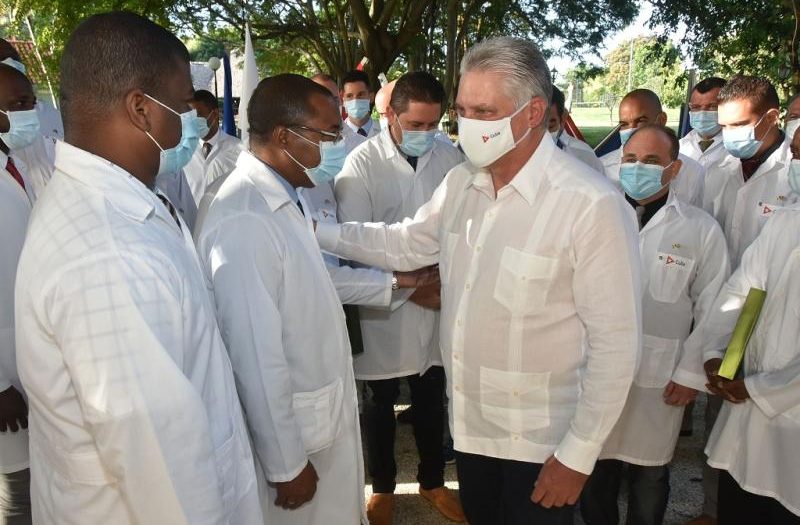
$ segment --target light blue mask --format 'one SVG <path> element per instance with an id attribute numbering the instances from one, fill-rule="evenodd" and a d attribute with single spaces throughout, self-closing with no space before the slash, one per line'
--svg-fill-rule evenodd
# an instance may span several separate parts
<path id="1" fill-rule="evenodd" d="M 721 128 L 718 122 L 718 111 L 694 111 L 690 113 L 690 123 L 691 127 L 704 137 L 711 137 L 717 134 Z"/>
<path id="2" fill-rule="evenodd" d="M 10 66 L 17 70 L 23 74 L 26 74 L 26 67 L 20 62 L 14 59 L 9 57 L 0 62 Z"/>
<path id="3" fill-rule="evenodd" d="M 196 124 L 198 136 L 201 139 L 205 138 L 209 133 L 210 129 L 207 119 L 199 116 L 196 119 Z"/>
<path id="4" fill-rule="evenodd" d="M 175 115 L 179 116 L 181 123 L 181 137 L 177 145 L 171 148 L 164 149 L 149 132 L 145 132 L 148 136 L 156 145 L 160 151 L 160 158 L 159 167 L 157 175 L 176 173 L 182 169 L 190 160 L 199 143 L 200 137 L 198 126 L 198 120 L 204 120 L 197 116 L 196 110 L 193 109 L 183 113 L 179 113 L 156 99 L 148 95 L 144 95 L 149 98 Z"/>
<path id="5" fill-rule="evenodd" d="M 347 152 L 344 140 L 332 141 L 324 141 L 316 143 L 297 133 L 290 129 L 288 130 L 308 143 L 318 147 L 320 152 L 320 163 L 315 167 L 310 168 L 305 166 L 293 157 L 287 150 L 283 150 L 291 160 L 303 169 L 305 173 L 314 185 L 317 186 L 333 181 L 342 169 L 347 156 Z"/>
<path id="6" fill-rule="evenodd" d="M 647 199 L 656 194 L 663 189 L 662 178 L 664 170 L 673 164 L 663 167 L 659 165 L 646 164 L 639 162 L 633 163 L 624 163 L 620 165 L 620 182 L 625 193 L 635 200 L 640 201 Z"/>
<path id="7" fill-rule="evenodd" d="M 344 102 L 346 113 L 351 117 L 357 120 L 360 120 L 366 117 L 370 112 L 370 99 L 352 99 Z"/>
<path id="8" fill-rule="evenodd" d="M 36 108 L 31 110 L 15 111 L 8 112 L 0 110 L 0 112 L 6 115 L 9 121 L 10 128 L 7 132 L 0 132 L 0 138 L 10 150 L 16 150 L 24 148 L 33 143 L 36 138 L 40 133 L 40 122 Z"/>
<path id="9" fill-rule="evenodd" d="M 436 130 L 424 131 L 414 131 L 404 130 L 397 119 L 397 124 L 401 131 L 402 135 L 402 142 L 398 145 L 402 152 L 409 156 L 420 157 L 424 155 L 433 148 L 436 132 Z"/>
<path id="10" fill-rule="evenodd" d="M 624 146 L 630 138 L 637 128 L 628 128 L 630 129 L 620 130 L 619 133 L 620 139 L 622 146 Z"/>
<path id="11" fill-rule="evenodd" d="M 743 126 L 736 128 L 726 128 L 722 130 L 724 146 L 732 156 L 741 159 L 748 159 L 752 158 L 762 145 L 764 141 L 755 139 L 755 128 L 762 122 L 766 115 L 766 112 L 755 125 L 747 126 Z"/>
<path id="12" fill-rule="evenodd" d="M 800 195 L 800 160 L 796 159 L 792 159 L 789 166 L 788 175 L 789 184 L 792 190 L 796 195 Z"/>

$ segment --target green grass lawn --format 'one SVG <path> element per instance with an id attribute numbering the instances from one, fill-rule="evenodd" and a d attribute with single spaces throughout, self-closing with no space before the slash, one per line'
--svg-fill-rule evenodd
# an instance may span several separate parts
<path id="1" fill-rule="evenodd" d="M 616 125 L 618 121 L 618 113 L 615 107 L 612 117 L 607 108 L 582 108 L 574 107 L 571 113 L 573 119 L 583 134 L 586 141 L 591 147 L 595 147 Z M 668 108 L 666 111 L 668 118 L 667 124 L 677 130 L 680 112 L 680 108 Z"/>

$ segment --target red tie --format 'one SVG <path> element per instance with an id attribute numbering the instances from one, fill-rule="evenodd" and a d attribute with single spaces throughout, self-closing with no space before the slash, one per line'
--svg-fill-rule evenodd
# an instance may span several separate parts
<path id="1" fill-rule="evenodd" d="M 20 185 L 25 190 L 25 184 L 23 179 L 20 173 L 16 167 L 11 157 L 8 157 L 7 166 L 6 164 L 6 169 L 11 175 Z"/>

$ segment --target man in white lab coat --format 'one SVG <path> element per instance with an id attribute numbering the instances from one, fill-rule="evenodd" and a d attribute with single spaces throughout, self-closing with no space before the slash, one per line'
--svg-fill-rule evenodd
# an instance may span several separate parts
<path id="1" fill-rule="evenodd" d="M 790 140 L 779 127 L 780 106 L 776 90 L 766 78 L 737 76 L 732 78 L 720 92 L 718 102 L 718 111 L 724 144 L 730 154 L 725 161 L 709 169 L 707 179 L 710 192 L 705 195 L 706 205 L 723 228 L 727 239 L 733 269 L 737 268 L 743 253 L 756 238 L 774 211 L 798 202 L 798 195 L 792 192 L 788 180 L 789 162 L 791 158 Z"/>
<path id="2" fill-rule="evenodd" d="M 689 107 L 689 117 L 692 130 L 680 139 L 680 152 L 700 163 L 707 171 L 727 158 L 729 155 L 723 144 L 721 129 L 718 119 L 718 98 L 720 90 L 725 86 L 726 80 L 716 77 L 709 77 L 697 83 L 690 94 Z"/>
<path id="3" fill-rule="evenodd" d="M 56 172 L 34 208 L 18 269 L 16 285 L 17 364 L 30 403 L 31 497 L 34 523 L 47 525 L 110 524 L 253 524 L 261 521 L 253 459 L 228 357 L 215 320 L 214 310 L 189 234 L 170 202 L 154 190 L 157 172 L 178 170 L 199 141 L 195 112 L 187 105 L 193 93 L 188 52 L 175 36 L 139 15 L 117 12 L 92 16 L 80 24 L 67 43 L 61 63 L 61 93 L 67 136 L 56 148 Z"/>
<path id="4" fill-rule="evenodd" d="M 392 311 L 361 307 L 360 314 L 365 352 L 354 359 L 356 378 L 366 381 L 372 396 L 365 415 L 369 471 L 374 492 L 368 505 L 368 514 L 373 525 L 391 524 L 396 482 L 394 405 L 398 398 L 400 379 L 405 377 L 410 388 L 412 422 L 420 459 L 417 475 L 420 493 L 450 520 L 463 521 L 464 517 L 457 499 L 444 485 L 443 428 L 445 414 L 443 400 L 445 381 L 438 336 L 440 284 L 418 289 L 402 306 Z M 342 171 L 336 179 L 335 189 L 340 221 L 378 222 L 395 223 L 414 216 L 418 209 L 429 200 L 448 172 L 463 161 L 463 155 L 456 149 L 435 139 L 445 94 L 441 83 L 429 73 L 417 72 L 401 76 L 392 91 L 387 128 L 358 148 L 349 156 Z"/>
<path id="5" fill-rule="evenodd" d="M 184 170 L 185 175 L 195 201 L 198 206 L 207 187 L 217 179 L 233 171 L 239 154 L 243 149 L 241 141 L 237 138 L 227 134 L 220 127 L 219 103 L 217 98 L 207 90 L 197 90 L 190 105 L 196 110 L 199 117 L 205 119 L 209 132 L 202 137 L 195 152 Z"/>
<path id="6" fill-rule="evenodd" d="M 359 70 L 354 70 L 347 73 L 342 80 L 341 97 L 347 116 L 345 123 L 352 131 L 367 138 L 377 135 L 381 130 L 379 123 L 371 118 L 374 93 L 370 85 L 370 80 L 367 74 Z"/>
<path id="7" fill-rule="evenodd" d="M 453 169 L 414 218 L 393 225 L 348 223 L 337 226 L 318 223 L 316 233 L 322 248 L 353 260 L 394 269 L 412 269 L 438 261 L 442 279 L 441 348 L 448 381 L 451 432 L 454 436 L 461 501 L 470 525 L 571 524 L 573 507 L 624 404 L 634 372 L 639 342 L 639 266 L 634 211 L 609 183 L 586 165 L 557 149 L 546 130 L 551 94 L 550 70 L 537 47 L 527 40 L 502 37 L 485 40 L 468 51 L 462 62 L 458 100 L 460 142 L 469 161 Z"/>
<path id="8" fill-rule="evenodd" d="M 342 307 L 296 189 L 329 182 L 340 169 L 345 153 L 341 135 L 342 122 L 337 103 L 328 90 L 303 76 L 286 74 L 261 80 L 247 109 L 250 126 L 250 151 L 242 154 L 233 173 L 226 179 L 210 206 L 196 241 L 208 282 L 213 289 L 221 329 L 232 360 L 256 454 L 265 524 L 353 524 L 364 521 L 363 466 L 352 360 Z"/>
<path id="9" fill-rule="evenodd" d="M 346 150 L 348 154 L 354 150 L 360 144 L 367 140 L 367 137 L 354 131 L 350 126 L 343 126 L 342 133 L 345 143 Z M 312 80 L 317 83 L 328 89 L 337 100 L 341 100 L 341 95 L 337 82 L 329 75 L 322 72 L 311 77 Z"/>
<path id="10" fill-rule="evenodd" d="M 602 174 L 604 171 L 604 166 L 593 150 L 588 144 L 566 132 L 565 127 L 565 120 L 568 115 L 565 105 L 565 96 L 561 90 L 554 86 L 548 122 L 548 132 L 560 149 L 574 156 Z"/>
<path id="11" fill-rule="evenodd" d="M 620 178 L 628 202 L 636 209 L 641 228 L 639 238 L 644 294 L 642 311 L 643 325 L 643 346 L 637 373 L 622 415 L 605 443 L 598 462 L 581 499 L 581 512 L 586 525 L 616 525 L 620 522 L 617 502 L 625 464 L 630 479 L 626 523 L 633 525 L 658 525 L 662 523 L 670 491 L 668 466 L 677 442 L 685 406 L 694 400 L 698 390 L 705 390 L 705 377 L 700 352 L 687 352 L 683 342 L 694 336 L 691 329 L 704 319 L 729 273 L 728 254 L 721 228 L 712 217 L 702 210 L 680 201 L 668 189 L 680 170 L 678 138 L 671 129 L 655 125 L 638 127 L 626 143 L 623 153 Z"/>
<path id="12" fill-rule="evenodd" d="M 667 116 L 662 107 L 660 99 L 653 91 L 646 89 L 636 89 L 627 94 L 619 104 L 619 131 L 622 147 L 606 154 L 600 159 L 604 166 L 606 177 L 621 191 L 619 179 L 619 170 L 622 154 L 622 148 L 630 136 L 638 127 L 649 124 L 666 125 Z M 682 201 L 698 207 L 703 207 L 705 170 L 698 162 L 680 153 L 679 158 L 682 163 L 682 168 L 670 190 Z"/>
<path id="13" fill-rule="evenodd" d="M 0 252 L 0 481 L 0 522 L 12 525 L 31 524 L 29 457 L 28 453 L 27 406 L 17 370 L 15 352 L 14 306 L 14 286 L 18 263 L 24 240 L 31 208 L 36 196 L 27 165 L 18 157 L 17 151 L 28 147 L 40 137 L 36 100 L 32 85 L 25 75 L 13 67 L 2 63 L 0 67 L 0 167 L 0 233 L 3 248 Z"/>
<path id="14" fill-rule="evenodd" d="M 800 291 L 800 205 L 794 204 L 776 212 L 753 243 L 745 251 L 740 265 L 723 288 L 706 319 L 697 330 L 704 334 L 698 350 L 703 351 L 710 389 L 725 400 L 706 449 L 709 465 L 722 470 L 719 482 L 719 525 L 800 525 L 800 460 L 796 446 L 800 430 L 800 351 L 797 342 L 800 337 L 798 318 Z M 717 375 L 724 349 L 730 340 L 745 299 L 752 287 L 766 291 L 766 300 L 746 348 L 742 367 L 734 380 L 724 379 Z M 795 161 L 794 189 L 800 191 L 800 159 Z"/>

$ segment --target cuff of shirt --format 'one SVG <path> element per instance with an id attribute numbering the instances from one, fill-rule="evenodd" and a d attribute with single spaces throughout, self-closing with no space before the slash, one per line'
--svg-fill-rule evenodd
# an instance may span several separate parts
<path id="1" fill-rule="evenodd" d="M 707 351 L 703 353 L 703 365 L 707 362 L 712 359 L 718 358 L 720 359 L 724 358 L 724 351 L 720 350 L 710 350 L 712 351 Z"/>
<path id="2" fill-rule="evenodd" d="M 303 470 L 309 463 L 308 458 L 302 462 L 300 466 L 286 473 L 267 473 L 265 477 L 266 477 L 268 482 L 275 483 L 282 483 L 291 481 L 295 479 Z"/>
<path id="3" fill-rule="evenodd" d="M 708 383 L 707 376 L 693 373 L 681 369 L 675 371 L 672 378 L 673 382 L 702 392 L 706 391 L 705 385 Z"/>
<path id="4" fill-rule="evenodd" d="M 578 437 L 570 430 L 562 440 L 554 454 L 556 458 L 560 462 L 569 468 L 587 475 L 591 474 L 595 464 L 602 450 L 602 444 L 584 440 Z"/>
<path id="5" fill-rule="evenodd" d="M 315 234 L 319 245 L 322 250 L 328 252 L 335 254 L 335 249 L 340 239 L 341 229 L 339 224 L 326 223 L 318 222 L 316 226 Z"/>
<path id="6" fill-rule="evenodd" d="M 780 412 L 767 401 L 767 399 L 760 394 L 758 386 L 758 380 L 757 376 L 749 376 L 744 379 L 744 383 L 750 398 L 763 413 L 770 419 L 776 417 Z"/>

